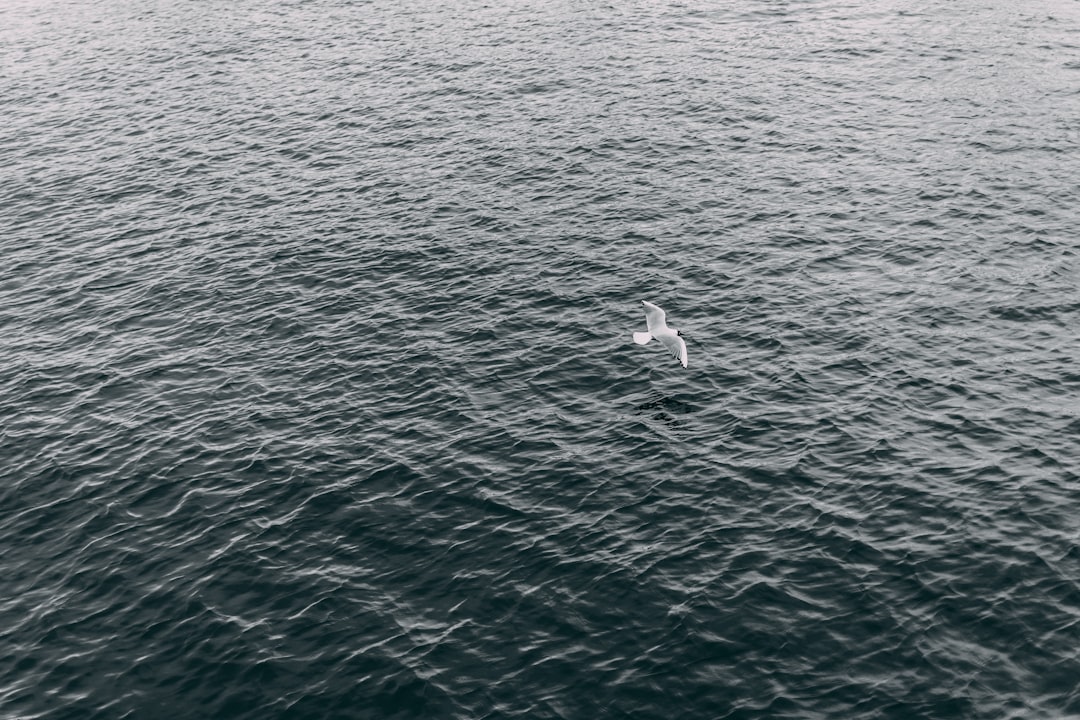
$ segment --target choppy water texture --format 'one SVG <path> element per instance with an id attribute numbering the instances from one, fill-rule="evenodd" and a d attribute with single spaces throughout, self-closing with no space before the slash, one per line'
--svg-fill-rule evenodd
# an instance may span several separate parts
<path id="1" fill-rule="evenodd" d="M 1080 139 L 1080 5 L 1062 2 L 624 2 L 83 2 L 29 0 L 0 7 L 0 243 L 0 454 L 0 718 L 1026 718 L 1080 716 L 1080 290 L 1077 151 Z M 645 326 L 640 299 L 656 301 L 688 337 L 690 369 L 630 337 Z"/>

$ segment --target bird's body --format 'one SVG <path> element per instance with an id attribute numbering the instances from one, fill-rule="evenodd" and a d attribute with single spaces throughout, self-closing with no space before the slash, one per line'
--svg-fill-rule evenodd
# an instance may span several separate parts
<path id="1" fill-rule="evenodd" d="M 657 306 L 646 301 L 642 301 L 644 308 L 648 330 L 647 332 L 635 332 L 633 336 L 635 343 L 644 345 L 654 338 L 660 341 L 669 352 L 681 363 L 684 368 L 688 367 L 687 351 L 685 342 L 680 335 L 678 329 L 667 327 L 665 311 Z"/>

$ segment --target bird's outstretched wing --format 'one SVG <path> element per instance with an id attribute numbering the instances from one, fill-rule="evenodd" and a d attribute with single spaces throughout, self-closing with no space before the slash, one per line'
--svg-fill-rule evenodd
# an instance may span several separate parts
<path id="1" fill-rule="evenodd" d="M 648 330 L 654 335 L 660 330 L 666 328 L 666 316 L 664 310 L 657 306 L 647 301 L 642 301 L 644 308 Z"/>
<path id="2" fill-rule="evenodd" d="M 678 360 L 684 368 L 688 367 L 688 360 L 686 344 L 682 337 L 675 333 L 671 333 L 658 337 L 667 350 Z"/>

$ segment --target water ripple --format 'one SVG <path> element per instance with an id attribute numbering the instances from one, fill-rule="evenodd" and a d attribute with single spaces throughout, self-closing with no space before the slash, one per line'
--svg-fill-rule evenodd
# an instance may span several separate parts
<path id="1" fill-rule="evenodd" d="M 1074 14 L 986 2 L 975 7 L 705 4 L 398 6 L 330 0 L 278 6 L 250 0 L 222 7 L 14 3 L 0 10 L 0 43 L 8 53 L 0 144 L 9 180 L 0 190 L 5 257 L 0 283 L 3 482 L 0 717 L 585 717 L 1062 717 L 1080 714 L 1078 476 L 1076 182 L 1065 159 L 1076 150 Z M 660 303 L 687 336 L 690 370 L 629 341 L 644 297 Z"/>

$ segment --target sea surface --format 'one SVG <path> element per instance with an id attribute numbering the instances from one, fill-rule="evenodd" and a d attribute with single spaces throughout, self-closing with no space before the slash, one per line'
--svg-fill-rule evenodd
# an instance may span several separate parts
<path id="1" fill-rule="evenodd" d="M 775 718 L 779 719 L 1080 718 L 1080 3 L 1002 0 L 461 1 L 399 0 L 5 0 L 0 18 L 0 719 Z M 630 336 L 646 328 L 640 300 L 656 302 L 687 338 L 689 368 Z"/>

